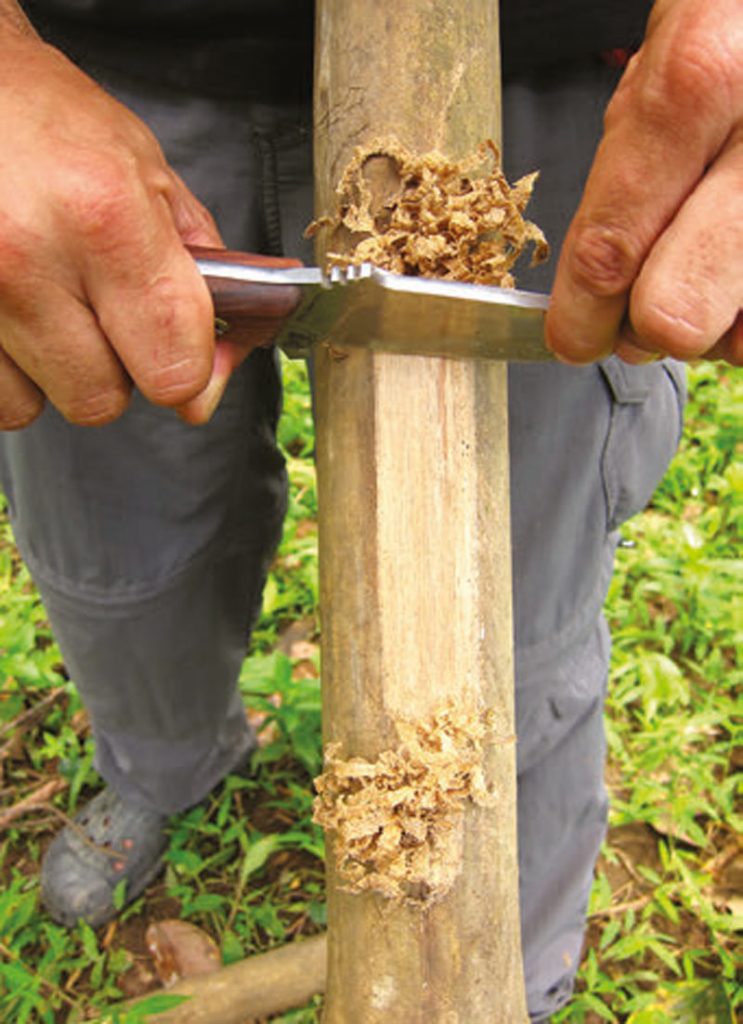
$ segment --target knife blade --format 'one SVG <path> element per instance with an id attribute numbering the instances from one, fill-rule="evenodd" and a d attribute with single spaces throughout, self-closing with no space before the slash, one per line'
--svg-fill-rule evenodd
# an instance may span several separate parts
<path id="1" fill-rule="evenodd" d="M 368 264 L 332 269 L 327 274 L 316 267 L 280 267 L 249 264 L 247 255 L 214 249 L 207 254 L 203 249 L 195 253 L 196 263 L 211 291 L 217 316 L 229 327 L 250 316 L 251 288 L 272 286 L 297 289 L 297 305 L 274 340 L 290 358 L 306 358 L 317 344 L 325 343 L 337 350 L 360 348 L 398 354 L 470 359 L 475 358 L 531 362 L 554 358 L 544 344 L 543 326 L 549 296 L 520 290 L 394 274 Z"/>

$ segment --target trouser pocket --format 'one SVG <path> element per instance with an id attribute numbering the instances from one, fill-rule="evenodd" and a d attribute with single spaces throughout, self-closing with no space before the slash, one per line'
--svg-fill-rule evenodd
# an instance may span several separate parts
<path id="1" fill-rule="evenodd" d="M 630 366 L 613 357 L 598 364 L 611 397 L 611 417 L 602 459 L 602 478 L 606 501 L 607 529 L 613 530 L 645 507 L 675 452 L 681 436 L 685 395 L 684 370 L 681 364 L 671 360 L 640 366 Z"/>

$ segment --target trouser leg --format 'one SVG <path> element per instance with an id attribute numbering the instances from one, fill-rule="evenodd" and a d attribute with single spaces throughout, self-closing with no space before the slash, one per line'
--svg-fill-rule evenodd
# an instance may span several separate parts
<path id="1" fill-rule="evenodd" d="M 240 401 L 248 375 L 240 375 L 233 383 L 217 427 L 215 444 L 203 444 L 207 436 L 193 431 L 183 435 L 183 426 L 139 400 L 107 439 L 59 421 L 51 410 L 24 435 L 14 435 L 5 447 L 5 482 L 20 548 L 31 567 L 67 665 L 91 713 L 99 770 L 123 795 L 169 813 L 196 801 L 247 752 L 251 739 L 234 685 L 259 602 L 268 561 L 278 540 L 285 499 L 283 462 L 266 429 L 260 430 Z M 266 375 L 275 388 L 275 370 L 265 366 Z"/>
<path id="2" fill-rule="evenodd" d="M 681 426 L 681 395 L 676 377 L 663 365 L 625 376 L 621 366 L 611 363 L 578 372 L 560 366 L 511 368 L 509 386 L 518 772 L 518 816 L 524 958 L 529 1006 L 532 1013 L 554 1012 L 568 998 L 579 961 L 591 877 L 605 827 L 606 802 L 603 791 L 603 708 L 610 647 L 600 613 L 611 575 L 617 525 L 644 505 L 674 452 Z"/>
<path id="3" fill-rule="evenodd" d="M 528 1006 L 533 1019 L 538 1021 L 558 1009 L 569 997 L 581 954 L 587 907 L 595 862 L 605 833 L 608 803 L 603 781 L 605 750 L 603 712 L 609 645 L 606 624 L 601 620 L 587 638 L 558 660 L 552 674 L 552 685 L 517 691 L 519 880 L 522 938 Z"/>
<path id="4" fill-rule="evenodd" d="M 509 367 L 509 408 L 518 752 L 518 824 L 522 936 L 528 1004 L 533 1021 L 544 1020 L 568 1000 L 579 961 L 593 870 L 605 829 L 607 804 L 603 781 L 604 759 L 603 709 L 609 659 L 608 633 L 600 613 L 612 572 L 616 527 L 646 503 L 675 449 L 680 434 L 683 387 L 681 368 L 671 363 L 631 368 L 612 358 L 600 365 L 578 369 L 555 365 Z M 602 112 L 614 84 L 612 73 L 598 64 L 507 84 L 504 93 L 504 156 L 510 178 L 538 168 L 543 172 L 529 213 L 557 246 L 578 202 L 601 127 Z M 549 290 L 555 261 L 551 265 L 519 274 L 521 286 Z"/>
<path id="5" fill-rule="evenodd" d="M 281 401 L 276 356 L 263 350 L 250 357 L 235 376 L 213 421 L 205 427 L 188 428 L 172 413 L 135 398 L 129 411 L 116 423 L 97 429 L 74 428 L 50 409 L 29 429 L 1 438 L 0 471 L 20 549 L 35 576 L 67 665 L 91 713 L 100 772 L 123 795 L 168 813 L 195 802 L 240 759 L 252 741 L 236 690 L 236 679 L 259 602 L 265 572 L 279 536 L 286 495 L 285 469 L 273 435 Z M 132 84 L 118 81 L 105 83 L 152 124 L 170 160 L 219 219 L 228 244 L 257 250 L 266 249 L 265 176 L 252 110 L 247 104 L 217 104 L 161 90 L 141 96 Z M 259 121 L 269 121 L 269 111 L 261 109 Z"/>

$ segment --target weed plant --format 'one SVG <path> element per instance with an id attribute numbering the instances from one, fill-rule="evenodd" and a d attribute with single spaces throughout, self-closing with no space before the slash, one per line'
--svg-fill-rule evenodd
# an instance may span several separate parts
<path id="1" fill-rule="evenodd" d="M 684 443 L 647 510 L 624 527 L 607 609 L 615 639 L 607 716 L 612 824 L 593 888 L 588 939 L 575 996 L 554 1022 L 628 1021 L 632 1024 L 730 1023 L 741 1013 L 741 991 L 736 985 L 736 927 L 740 929 L 740 716 L 737 710 L 741 621 L 740 538 L 743 473 L 738 456 L 743 385 L 736 372 L 705 365 L 690 370 L 690 399 Z M 82 924 L 69 930 L 54 925 L 38 907 L 39 860 L 52 833 L 99 787 L 86 715 L 65 672 L 28 573 L 15 552 L 7 520 L 0 514 L 0 814 L 36 794 L 36 808 L 7 822 L 0 836 L 0 1021 L 11 1024 L 75 1022 L 143 987 L 143 934 L 148 920 L 174 915 L 192 921 L 216 939 L 225 963 L 321 929 L 325 926 L 322 833 L 311 822 L 311 779 L 321 764 L 317 599 L 317 531 L 310 400 L 303 367 L 286 363 L 286 405 L 279 433 L 293 481 L 285 534 L 266 587 L 264 610 L 240 676 L 240 689 L 263 738 L 251 777 L 230 776 L 208 800 L 173 820 L 164 877 L 122 913 L 116 925 L 96 931 Z M 157 992 L 135 1015 L 109 1012 L 106 1021 L 138 1024 L 173 998 Z M 281 1018 L 286 1024 L 310 1024 L 320 1019 L 316 1003 Z"/>

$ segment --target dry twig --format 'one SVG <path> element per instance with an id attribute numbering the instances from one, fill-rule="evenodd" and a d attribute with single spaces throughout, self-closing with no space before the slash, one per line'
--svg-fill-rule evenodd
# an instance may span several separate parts
<path id="1" fill-rule="evenodd" d="M 53 796 L 64 790 L 69 784 L 66 780 L 58 778 L 47 781 L 17 802 L 6 809 L 0 815 L 0 831 L 5 829 L 29 812 L 36 811 L 42 808 L 46 810 L 52 809 L 56 811 L 49 802 Z"/>
<path id="2" fill-rule="evenodd" d="M 0 758 L 7 756 L 6 751 L 14 741 L 19 731 L 26 731 L 37 723 L 65 694 L 65 688 L 60 686 L 53 689 L 40 700 L 20 713 L 11 720 L 0 726 L 0 740 L 10 733 L 12 739 L 0 749 Z"/>

